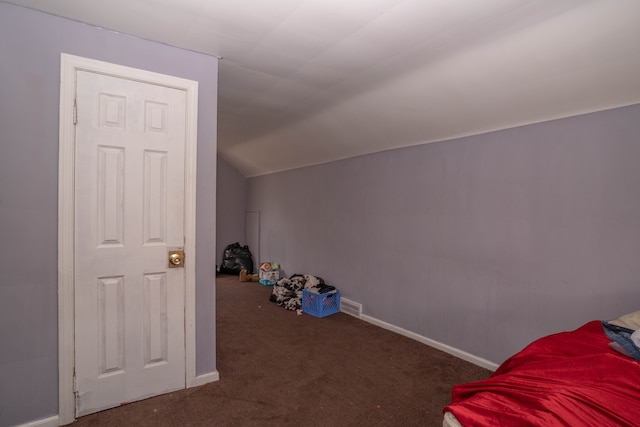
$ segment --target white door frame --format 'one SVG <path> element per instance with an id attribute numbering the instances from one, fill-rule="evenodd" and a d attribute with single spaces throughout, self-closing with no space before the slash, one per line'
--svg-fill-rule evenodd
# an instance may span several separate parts
<path id="1" fill-rule="evenodd" d="M 74 377 L 75 352 L 74 331 L 74 243 L 75 227 L 74 204 L 75 141 L 74 108 L 76 79 L 77 70 L 82 70 L 184 90 L 186 94 L 185 188 L 185 236 L 184 249 L 186 254 L 185 275 L 185 386 L 189 388 L 215 379 L 210 377 L 205 381 L 196 377 L 195 308 L 196 167 L 197 133 L 197 108 L 198 82 L 66 54 L 62 52 L 61 59 L 58 202 L 58 322 L 59 364 L 59 425 L 71 423 L 75 418 Z"/>

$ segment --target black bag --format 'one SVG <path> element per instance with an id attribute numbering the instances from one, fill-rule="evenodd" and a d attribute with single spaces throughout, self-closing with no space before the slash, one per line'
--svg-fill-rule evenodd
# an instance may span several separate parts
<path id="1" fill-rule="evenodd" d="M 222 262 L 220 269 L 220 274 L 230 274 L 239 275 L 241 270 L 247 270 L 247 273 L 252 274 L 254 266 L 252 255 L 248 246 L 242 246 L 237 242 L 227 245 L 224 251 Z"/>

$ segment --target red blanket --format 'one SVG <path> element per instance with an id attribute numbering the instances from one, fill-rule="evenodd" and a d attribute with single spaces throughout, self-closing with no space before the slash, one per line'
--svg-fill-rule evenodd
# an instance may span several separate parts
<path id="1" fill-rule="evenodd" d="M 451 404 L 443 409 L 453 413 L 464 427 L 483 426 L 640 426 L 640 363 L 609 348 L 609 340 L 605 335 L 600 321 L 592 321 L 573 331 L 555 334 L 537 340 L 504 362 L 489 379 L 458 385 L 453 388 Z"/>

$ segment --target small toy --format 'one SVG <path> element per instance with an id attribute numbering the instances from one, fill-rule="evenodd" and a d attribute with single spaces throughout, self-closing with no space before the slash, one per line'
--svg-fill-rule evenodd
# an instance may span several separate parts
<path id="1" fill-rule="evenodd" d="M 270 271 L 271 269 L 271 263 L 267 262 L 265 262 L 261 264 L 260 269 L 264 271 Z"/>
<path id="2" fill-rule="evenodd" d="M 240 282 L 258 282 L 259 280 L 258 274 L 248 274 L 248 272 L 246 269 L 242 269 L 240 272 L 239 278 Z"/>

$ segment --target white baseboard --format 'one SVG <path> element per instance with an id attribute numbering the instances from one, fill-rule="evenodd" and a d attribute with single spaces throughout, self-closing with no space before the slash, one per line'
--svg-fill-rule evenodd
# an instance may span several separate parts
<path id="1" fill-rule="evenodd" d="M 213 382 L 219 381 L 219 373 L 217 370 L 208 373 L 196 376 L 194 381 L 190 386 L 190 387 L 194 387 L 204 385 Z"/>
<path id="2" fill-rule="evenodd" d="M 367 315 L 363 314 L 360 319 L 372 324 L 410 338 L 427 345 L 486 369 L 493 371 L 497 369 L 499 365 L 487 360 L 461 350 L 420 335 L 418 334 L 388 323 Z"/>
<path id="3" fill-rule="evenodd" d="M 50 417 L 30 422 L 16 426 L 17 427 L 59 427 L 59 416 L 55 415 Z"/>

